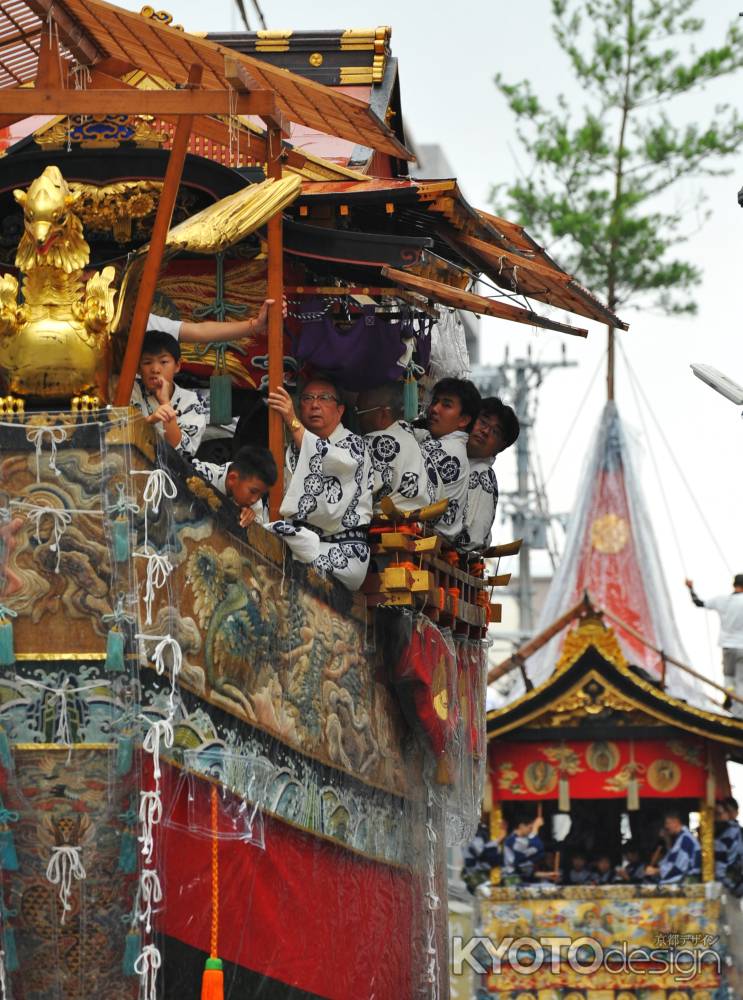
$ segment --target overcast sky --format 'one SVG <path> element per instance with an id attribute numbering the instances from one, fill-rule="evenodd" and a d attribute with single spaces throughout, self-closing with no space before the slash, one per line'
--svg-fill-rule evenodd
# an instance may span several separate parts
<path id="1" fill-rule="evenodd" d="M 743 571 L 743 540 L 740 529 L 743 464 L 740 460 L 743 426 L 737 408 L 692 377 L 688 363 L 705 360 L 743 383 L 743 360 L 740 349 L 739 246 L 743 212 L 736 204 L 736 192 L 743 182 L 743 154 L 729 177 L 690 183 L 675 195 L 695 228 L 699 190 L 706 192 L 714 216 L 681 251 L 704 267 L 704 282 L 698 293 L 699 313 L 692 319 L 669 319 L 630 309 L 622 314 L 632 328 L 621 338 L 630 360 L 726 559 L 722 562 L 647 414 L 644 420 L 650 431 L 643 476 L 672 598 L 691 663 L 719 675 L 715 617 L 693 608 L 682 585 L 685 574 L 693 577 L 702 595 L 727 591 L 731 571 Z M 399 58 L 403 112 L 407 129 L 418 143 L 440 142 L 472 204 L 487 208 L 490 184 L 509 180 L 527 166 L 515 143 L 513 123 L 491 80 L 497 70 L 513 81 L 528 76 L 542 96 L 561 90 L 580 104 L 565 61 L 550 33 L 549 0 L 529 0 L 517 6 L 496 0 L 429 1 L 424 4 L 385 0 L 259 0 L 269 28 L 319 29 L 392 25 L 392 52 Z M 606 347 L 603 328 L 592 325 L 588 341 L 488 320 L 481 322 L 483 359 L 496 364 L 509 344 L 512 357 L 528 346 L 546 358 L 556 358 L 563 340 L 578 368 L 549 375 L 541 395 L 536 437 L 544 470 L 552 469 L 584 393 Z M 603 369 L 598 377 L 548 484 L 552 510 L 570 510 L 581 463 L 604 401 Z M 241 29 L 236 9 L 231 0 L 170 0 L 165 6 L 188 31 Z M 687 101 L 679 114 L 704 124 L 718 100 L 737 101 L 743 89 L 743 77 L 724 81 Z M 697 9 L 708 21 L 701 44 L 719 44 L 728 21 L 737 16 L 738 6 L 723 0 L 701 0 Z M 630 384 L 620 364 L 617 380 L 617 400 L 627 423 L 643 430 Z M 673 517 L 666 515 L 653 465 L 658 465 Z M 511 463 L 501 463 L 501 486 L 507 488 Z M 249 0 L 245 0 L 253 28 L 258 26 Z M 122 5 L 139 10 L 140 0 Z M 549 247 L 559 261 L 559 247 Z"/>

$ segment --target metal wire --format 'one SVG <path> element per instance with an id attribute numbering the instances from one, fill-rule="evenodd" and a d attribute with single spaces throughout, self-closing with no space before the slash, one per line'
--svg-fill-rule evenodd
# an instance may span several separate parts
<path id="1" fill-rule="evenodd" d="M 702 509 L 693 492 L 657 418 L 642 387 L 640 382 L 630 364 L 626 354 L 620 342 L 618 342 L 627 369 L 631 376 L 636 380 L 637 386 L 647 409 L 650 414 L 660 437 L 693 504 L 704 526 L 713 545 L 728 573 L 732 574 L 732 569 L 709 524 Z"/>

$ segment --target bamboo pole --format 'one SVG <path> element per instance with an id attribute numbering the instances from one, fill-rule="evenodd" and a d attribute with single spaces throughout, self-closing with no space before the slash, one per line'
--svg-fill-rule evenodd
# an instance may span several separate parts
<path id="1" fill-rule="evenodd" d="M 267 223 L 268 262 L 267 297 L 275 302 L 270 308 L 268 320 L 268 374 L 270 391 L 283 384 L 283 231 L 282 212 L 278 211 Z M 278 472 L 278 478 L 269 495 L 270 518 L 277 518 L 283 494 L 284 443 L 283 422 L 279 413 L 269 408 L 268 418 L 269 448 L 275 460 Z M 282 135 L 280 127 L 268 122 L 267 138 L 268 154 L 267 173 L 270 178 L 280 179 L 282 172 Z"/>
<path id="2" fill-rule="evenodd" d="M 193 115 L 185 115 L 180 118 L 174 135 L 147 255 L 137 296 L 115 399 L 115 406 L 126 406 L 129 402 L 138 366 L 148 318 L 155 292 L 163 257 L 165 244 L 180 183 L 193 121 Z M 188 86 L 197 88 L 201 80 L 203 69 L 201 65 L 193 64 L 189 72 Z"/>
<path id="3" fill-rule="evenodd" d="M 564 628 L 583 613 L 587 613 L 593 610 L 587 595 L 585 595 L 580 602 L 570 609 L 550 626 L 519 649 L 505 660 L 490 669 L 487 680 L 488 684 L 514 669 L 523 666 L 524 661 L 531 655 L 540 649 Z"/>

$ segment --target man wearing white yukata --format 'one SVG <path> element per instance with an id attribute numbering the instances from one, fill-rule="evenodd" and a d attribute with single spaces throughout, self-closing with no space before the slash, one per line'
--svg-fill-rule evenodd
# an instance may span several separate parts
<path id="1" fill-rule="evenodd" d="M 341 422 L 345 410 L 337 386 L 326 378 L 314 378 L 306 385 L 299 398 L 301 420 L 296 416 L 291 398 L 283 387 L 278 387 L 268 394 L 268 406 L 280 414 L 291 435 L 291 440 L 286 453 L 286 485 L 280 512 L 284 520 L 265 526 L 286 539 L 297 559 L 309 562 L 321 573 L 335 578 L 351 590 L 358 590 L 367 574 L 370 553 L 367 532 L 372 513 L 373 472 L 369 455 L 362 438 L 346 429 Z M 298 537 L 316 537 L 316 553 L 299 554 Z"/>
<path id="2" fill-rule="evenodd" d="M 409 512 L 431 504 L 442 498 L 443 491 L 435 466 L 426 462 L 411 425 L 403 420 L 403 383 L 390 382 L 373 389 L 362 391 L 357 398 L 357 415 L 371 459 L 374 475 L 373 495 L 375 512 L 379 511 L 379 502 L 388 496 L 399 511 Z"/>
<path id="3" fill-rule="evenodd" d="M 447 510 L 435 526 L 435 531 L 452 544 L 456 544 L 464 528 L 468 495 L 469 473 L 469 462 L 467 452 L 468 435 L 479 413 L 481 398 L 477 389 L 471 381 L 457 378 L 444 378 L 433 387 L 432 400 L 427 411 L 426 428 L 416 432 L 425 459 L 432 464 L 442 485 L 443 495 L 448 501 Z"/>
<path id="4" fill-rule="evenodd" d="M 493 467 L 496 456 L 509 447 L 517 440 L 520 429 L 519 421 L 512 407 L 506 405 L 497 397 L 487 397 L 482 400 L 481 409 L 470 433 L 467 444 L 467 452 L 470 466 L 467 508 L 464 528 L 456 547 L 463 551 L 478 552 L 489 547 L 498 500 L 498 487 L 496 475 Z"/>

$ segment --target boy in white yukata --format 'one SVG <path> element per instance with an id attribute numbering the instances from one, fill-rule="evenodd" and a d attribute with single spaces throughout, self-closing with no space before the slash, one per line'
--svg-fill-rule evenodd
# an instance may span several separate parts
<path id="1" fill-rule="evenodd" d="M 402 382 L 391 382 L 372 389 L 362 391 L 357 398 L 357 414 L 374 470 L 373 506 L 377 513 L 379 502 L 388 496 L 398 510 L 409 512 L 431 504 L 442 498 L 443 491 L 435 468 L 426 462 L 411 425 L 402 419 L 404 410 L 403 397 L 404 390 Z"/>
<path id="2" fill-rule="evenodd" d="M 435 531 L 452 544 L 456 544 L 464 528 L 468 494 L 469 472 L 469 461 L 467 455 L 467 442 L 469 433 L 479 413 L 481 398 L 476 386 L 469 380 L 454 378 L 446 378 L 439 381 L 434 387 L 426 419 L 426 428 L 416 432 L 424 457 L 434 468 L 448 502 L 447 510 L 435 526 Z"/>
<path id="3" fill-rule="evenodd" d="M 237 451 L 232 461 L 219 465 L 198 460 L 193 461 L 193 467 L 203 478 L 219 492 L 233 500 L 240 509 L 240 526 L 245 527 L 252 523 L 264 525 L 268 520 L 265 512 L 264 498 L 277 479 L 276 464 L 271 453 L 267 449 L 255 446 L 245 446 Z"/>
<path id="4" fill-rule="evenodd" d="M 467 510 L 464 529 L 456 546 L 463 551 L 481 551 L 489 547 L 498 500 L 498 484 L 493 466 L 496 456 L 513 444 L 519 436 L 520 426 L 514 410 L 496 397 L 483 398 L 480 411 L 469 435 L 467 449 L 470 468 L 468 490 Z"/>
<path id="5" fill-rule="evenodd" d="M 206 412 L 203 404 L 195 393 L 177 386 L 173 379 L 180 369 L 180 348 L 177 340 L 167 333 L 148 330 L 145 335 L 140 358 L 139 375 L 133 387 L 130 403 L 141 411 L 148 423 L 154 424 L 167 443 L 184 455 L 193 456 L 198 448 L 206 426 Z"/>
<path id="6" fill-rule="evenodd" d="M 286 453 L 286 485 L 280 513 L 285 520 L 266 526 L 286 539 L 296 558 L 308 561 L 319 571 L 338 580 L 351 590 L 359 589 L 367 573 L 370 552 L 367 534 L 372 512 L 373 472 L 369 455 L 361 437 L 348 431 L 341 422 L 345 410 L 338 388 L 330 379 L 317 377 L 308 382 L 299 397 L 301 419 L 297 418 L 291 398 L 282 386 L 268 394 L 268 406 L 280 414 L 292 438 Z M 291 538 L 315 534 L 318 553 L 310 559 L 301 556 Z"/>

